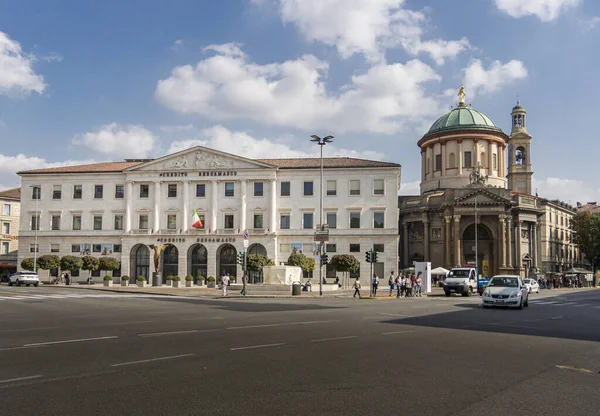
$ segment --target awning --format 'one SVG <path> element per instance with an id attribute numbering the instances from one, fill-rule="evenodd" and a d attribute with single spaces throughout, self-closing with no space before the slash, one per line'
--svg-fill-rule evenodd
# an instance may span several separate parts
<path id="1" fill-rule="evenodd" d="M 434 275 L 447 275 L 449 272 L 450 271 L 442 267 L 438 267 L 432 270 L 431 269 L 431 274 Z"/>
<path id="2" fill-rule="evenodd" d="M 13 264 L 7 263 L 0 263 L 0 268 L 17 268 L 17 266 Z"/>

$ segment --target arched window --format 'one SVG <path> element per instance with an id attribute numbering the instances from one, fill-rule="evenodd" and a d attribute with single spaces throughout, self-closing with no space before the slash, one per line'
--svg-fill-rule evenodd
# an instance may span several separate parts
<path id="1" fill-rule="evenodd" d="M 515 163 L 519 165 L 527 164 L 526 163 L 526 154 L 524 146 L 520 146 L 516 149 L 515 154 Z"/>
<path id="2" fill-rule="evenodd" d="M 456 168 L 455 153 L 450 153 L 449 156 L 449 160 L 448 162 L 449 168 Z"/>
<path id="3" fill-rule="evenodd" d="M 486 154 L 485 152 L 481 152 L 480 157 L 480 161 L 482 169 L 483 168 L 487 168 L 487 163 Z"/>

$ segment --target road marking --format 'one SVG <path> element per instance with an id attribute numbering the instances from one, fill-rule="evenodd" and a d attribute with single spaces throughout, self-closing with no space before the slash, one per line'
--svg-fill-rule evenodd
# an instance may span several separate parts
<path id="1" fill-rule="evenodd" d="M 29 347 L 40 346 L 60 344 L 70 343 L 83 342 L 100 340 L 115 339 L 119 337 L 117 336 L 106 336 L 104 337 L 89 338 L 79 339 L 67 340 L 36 343 L 26 344 L 22 346 L 25 347 Z"/>
<path id="2" fill-rule="evenodd" d="M 399 316 L 404 317 L 408 316 L 406 314 L 390 313 L 380 313 L 380 315 L 395 316 Z"/>
<path id="3" fill-rule="evenodd" d="M 118 322 L 102 324 L 95 325 L 98 326 L 105 326 L 120 325 L 137 324 L 144 323 L 148 323 L 157 322 L 148 320 L 146 321 L 138 321 L 122 322 Z"/>
<path id="4" fill-rule="evenodd" d="M 41 378 L 43 376 L 41 375 L 33 375 L 35 376 L 31 376 L 18 378 L 4 380 L 0 380 L 0 384 L 5 383 L 15 382 L 33 379 Z"/>
<path id="5" fill-rule="evenodd" d="M 173 356 L 155 358 L 151 359 L 135 361 L 122 363 L 113 364 L 110 366 L 115 367 L 124 366 L 129 365 L 145 363 L 151 362 L 168 360 L 187 357 L 195 355 L 196 354 L 191 353 L 189 354 L 185 354 Z"/>
<path id="6" fill-rule="evenodd" d="M 273 344 L 269 344 L 250 346 L 240 347 L 230 348 L 230 351 L 244 350 L 251 349 L 263 348 L 279 346 L 286 345 L 285 343 L 277 343 Z"/>
<path id="7" fill-rule="evenodd" d="M 563 317 L 561 316 L 558 316 L 550 318 L 551 320 L 555 320 L 560 319 Z"/>
<path id="8" fill-rule="evenodd" d="M 55 329 L 59 327 L 39 327 L 37 328 L 28 328 L 12 329 L 8 329 L 0 330 L 0 332 L 12 332 L 27 331 L 42 330 L 51 329 Z"/>
<path id="9" fill-rule="evenodd" d="M 570 370 L 576 371 L 584 373 L 588 373 L 593 374 L 594 372 L 590 370 L 582 368 L 578 368 L 570 366 L 556 365 L 556 368 Z"/>
<path id="10" fill-rule="evenodd" d="M 222 317 L 196 317 L 192 318 L 181 318 L 181 320 L 185 321 L 204 320 L 214 320 L 216 319 L 220 320 L 225 319 Z"/>
<path id="11" fill-rule="evenodd" d="M 590 306 L 591 306 L 591 304 L 581 304 L 579 305 L 573 306 L 577 308 L 581 307 Z"/>
<path id="12" fill-rule="evenodd" d="M 418 330 L 406 330 L 402 331 L 388 332 L 382 333 L 382 335 L 390 335 L 408 333 L 417 332 L 421 332 L 425 331 L 425 329 L 422 329 Z"/>
<path id="13" fill-rule="evenodd" d="M 246 326 L 230 327 L 226 328 L 227 330 L 248 329 L 254 328 L 273 327 L 283 326 L 296 325 L 302 325 L 315 324 L 326 323 L 339 322 L 339 320 L 329 320 L 325 321 L 314 321 L 296 322 L 286 323 L 266 324 Z"/>
<path id="14" fill-rule="evenodd" d="M 143 337 L 153 337 L 166 336 L 173 335 L 188 334 L 192 333 L 211 332 L 219 331 L 221 329 L 216 329 L 198 330 L 194 329 L 195 330 L 193 330 L 172 331 L 168 332 L 150 333 L 138 334 L 138 336 Z"/>
<path id="15" fill-rule="evenodd" d="M 538 329 L 537 327 L 525 326 L 509 324 L 493 323 L 484 323 L 488 325 L 499 326 L 503 326 L 519 328 L 530 329 Z"/>
<path id="16" fill-rule="evenodd" d="M 358 338 L 358 336 L 344 336 L 342 337 L 338 337 L 321 339 L 311 340 L 311 342 L 322 342 L 338 340 L 350 339 L 354 338 Z"/>

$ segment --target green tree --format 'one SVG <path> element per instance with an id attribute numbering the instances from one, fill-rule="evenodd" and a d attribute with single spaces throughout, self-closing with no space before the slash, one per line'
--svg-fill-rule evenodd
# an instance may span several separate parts
<path id="1" fill-rule="evenodd" d="M 303 272 L 307 273 L 307 274 L 311 272 L 315 269 L 316 265 L 316 262 L 314 258 L 312 257 L 307 257 L 306 260 L 306 264 L 304 269 L 303 267 Z"/>
<path id="2" fill-rule="evenodd" d="M 22 269 L 26 270 L 31 271 L 34 269 L 34 259 L 31 257 L 27 258 L 24 258 L 21 263 L 21 265 Z"/>
<path id="3" fill-rule="evenodd" d="M 330 261 L 332 266 L 336 272 L 346 273 L 346 279 L 350 278 L 349 277 L 349 273 L 353 273 L 357 272 L 360 268 L 360 263 L 354 256 L 346 254 L 342 254 L 340 255 L 334 255 Z"/>
<path id="4" fill-rule="evenodd" d="M 247 257 L 247 270 L 250 272 L 261 272 L 263 267 L 268 265 L 270 261 L 266 255 L 260 254 L 248 254 Z"/>
<path id="5" fill-rule="evenodd" d="M 64 270 L 71 272 L 76 271 L 82 268 L 83 264 L 81 257 L 68 255 L 64 256 L 60 259 L 60 266 L 61 270 L 66 271 Z"/>
<path id="6" fill-rule="evenodd" d="M 98 262 L 98 270 L 109 272 L 107 271 L 115 271 L 120 269 L 121 265 L 120 261 L 114 258 L 110 257 L 101 257 Z"/>
<path id="7" fill-rule="evenodd" d="M 82 265 L 81 269 L 89 271 L 95 271 L 99 269 L 99 262 L 98 258 L 91 256 L 84 256 L 82 259 Z"/>
<path id="8" fill-rule="evenodd" d="M 60 266 L 60 259 L 57 255 L 53 255 L 49 254 L 50 255 L 44 255 L 40 257 L 37 258 L 37 266 L 39 269 L 46 270 L 58 269 Z"/>
<path id="9" fill-rule="evenodd" d="M 316 265 L 314 258 L 310 257 L 311 258 L 306 257 L 303 253 L 291 253 L 288 258 L 287 265 L 300 267 L 304 273 L 309 273 L 315 269 Z"/>
<path id="10" fill-rule="evenodd" d="M 571 228 L 574 232 L 574 236 L 575 242 L 579 249 L 585 256 L 592 266 L 594 274 L 595 276 L 597 260 L 600 255 L 600 213 L 581 212 L 575 215 L 571 221 Z"/>

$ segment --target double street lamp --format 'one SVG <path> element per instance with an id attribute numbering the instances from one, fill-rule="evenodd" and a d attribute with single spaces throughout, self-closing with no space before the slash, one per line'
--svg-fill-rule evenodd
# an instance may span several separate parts
<path id="1" fill-rule="evenodd" d="M 320 211 L 319 215 L 320 231 L 323 231 L 325 228 L 323 222 L 323 148 L 326 144 L 331 143 L 334 137 L 330 135 L 323 138 L 316 135 L 311 136 L 311 141 L 317 143 L 320 147 Z M 321 260 L 319 260 L 319 293 L 321 297 L 323 295 L 322 282 L 323 281 L 322 274 L 322 267 L 323 265 Z M 323 255 L 323 241 L 319 241 L 319 259 L 321 259 Z"/>

